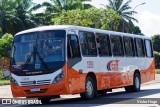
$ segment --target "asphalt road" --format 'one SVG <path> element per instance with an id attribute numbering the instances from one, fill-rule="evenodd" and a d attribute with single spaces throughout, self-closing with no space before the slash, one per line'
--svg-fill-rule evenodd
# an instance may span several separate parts
<path id="1" fill-rule="evenodd" d="M 160 87 L 160 83 L 158 82 L 152 82 L 154 83 L 144 84 L 141 86 L 141 90 L 140 92 L 132 93 L 126 93 L 123 88 L 115 89 L 114 88 L 113 92 L 108 93 L 104 96 L 100 96 L 94 99 L 90 100 L 82 100 L 79 95 L 74 95 L 60 96 L 63 98 L 57 99 L 52 99 L 50 103 L 46 105 L 0 105 L 0 107 L 4 107 L 8 106 L 13 107 L 22 107 L 26 106 L 31 107 L 31 106 L 46 107 L 82 107 L 82 106 L 85 107 L 136 107 L 160 107 Z M 153 104 L 157 102 L 159 103 L 159 104 Z M 140 102 L 142 103 L 143 101 L 143 104 L 140 104 Z M 149 101 L 151 102 L 148 102 Z"/>

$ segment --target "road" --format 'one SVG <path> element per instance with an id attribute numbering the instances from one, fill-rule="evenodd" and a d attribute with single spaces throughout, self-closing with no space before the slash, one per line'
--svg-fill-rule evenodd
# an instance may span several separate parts
<path id="1" fill-rule="evenodd" d="M 90 100 L 82 100 L 79 95 L 72 95 L 60 96 L 63 98 L 57 99 L 52 99 L 50 103 L 46 105 L 45 106 L 46 107 L 53 107 L 51 106 L 58 107 L 95 107 L 160 107 L 160 81 L 156 81 L 155 79 L 155 81 L 148 83 L 144 84 L 141 86 L 141 90 L 140 92 L 132 93 L 126 93 L 123 88 L 115 89 L 111 92 L 108 93 L 104 96 L 98 96 L 97 98 Z M 0 95 L 2 95 L 2 91 L 1 93 L 2 88 L 6 91 L 4 92 L 10 93 L 10 87 L 8 86 L 1 86 L 0 93 Z M 9 107 L 23 107 L 24 105 L 4 105 L 0 105 L 0 107 Z M 45 107 L 43 106 L 45 105 L 25 105 L 29 107 L 32 106 Z M 7 96 L 11 98 L 12 96 L 8 94 L 4 95 L 7 99 Z M 141 101 L 142 103 L 142 100 L 144 100 L 142 105 L 137 103 Z M 150 101 L 150 103 L 145 103 L 144 101 Z M 157 100 L 158 104 L 154 104 Z M 143 98 L 142 99 L 138 99 L 141 98 Z"/>

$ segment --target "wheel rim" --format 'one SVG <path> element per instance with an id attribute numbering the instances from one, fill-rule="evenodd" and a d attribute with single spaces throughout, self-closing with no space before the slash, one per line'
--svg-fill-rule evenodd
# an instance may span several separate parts
<path id="1" fill-rule="evenodd" d="M 86 86 L 86 92 L 89 96 L 92 95 L 93 91 L 93 86 L 91 82 L 92 81 L 87 81 Z"/>
<path id="2" fill-rule="evenodd" d="M 135 85 L 138 90 L 140 83 L 140 82 L 138 77 L 136 77 L 135 80 Z"/>

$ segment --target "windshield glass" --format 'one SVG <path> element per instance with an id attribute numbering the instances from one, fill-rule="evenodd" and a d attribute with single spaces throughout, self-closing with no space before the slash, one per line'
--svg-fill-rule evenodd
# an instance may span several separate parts
<path id="1" fill-rule="evenodd" d="M 17 35 L 14 39 L 11 58 L 11 71 L 18 70 L 49 70 L 54 68 L 58 68 L 64 65 L 65 57 L 65 31 L 63 30 L 56 30 L 52 31 L 47 31 L 30 33 L 19 35 Z"/>

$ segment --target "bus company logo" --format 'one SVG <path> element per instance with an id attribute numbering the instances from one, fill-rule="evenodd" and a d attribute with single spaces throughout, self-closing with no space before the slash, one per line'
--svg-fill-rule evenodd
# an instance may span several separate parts
<path id="1" fill-rule="evenodd" d="M 107 70 L 110 71 L 118 71 L 119 67 L 118 68 L 119 64 L 119 61 L 121 60 L 115 59 L 117 60 L 112 60 L 108 62 L 107 66 Z"/>

